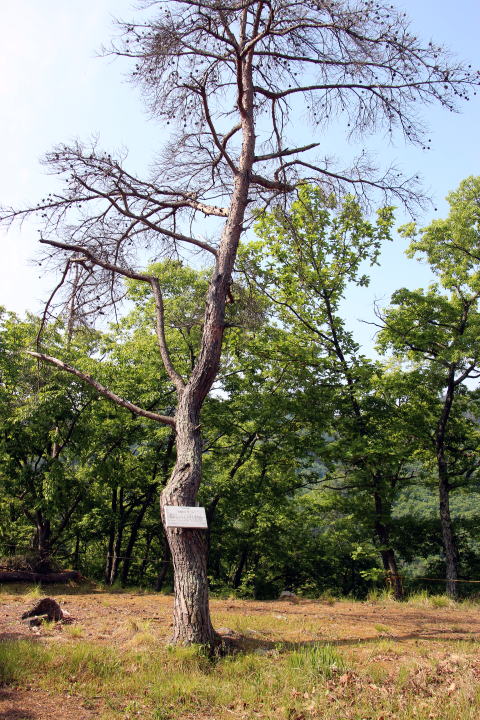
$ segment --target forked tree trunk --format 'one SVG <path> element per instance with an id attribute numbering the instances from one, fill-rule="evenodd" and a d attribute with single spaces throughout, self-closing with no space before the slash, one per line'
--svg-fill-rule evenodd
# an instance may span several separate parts
<path id="1" fill-rule="evenodd" d="M 156 484 L 153 484 L 148 488 L 146 496 L 136 516 L 131 528 L 129 537 L 125 551 L 123 565 L 122 563 L 121 582 L 122 586 L 126 586 L 128 582 L 128 578 L 131 565 L 133 551 L 138 538 L 141 525 L 146 512 L 152 501 L 157 488 Z"/>

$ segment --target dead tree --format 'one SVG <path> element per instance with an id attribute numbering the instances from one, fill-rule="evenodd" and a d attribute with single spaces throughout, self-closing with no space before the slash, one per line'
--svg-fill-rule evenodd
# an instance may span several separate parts
<path id="1" fill-rule="evenodd" d="M 411 205 L 421 198 L 415 179 L 403 177 L 393 166 L 378 172 L 363 154 L 351 168 L 340 169 L 321 147 L 325 129 L 332 122 L 344 124 L 346 135 L 365 136 L 377 131 L 398 131 L 411 143 L 425 145 L 427 141 L 416 110 L 420 104 L 438 103 L 450 110 L 478 84 L 479 78 L 432 43 L 424 44 L 410 31 L 406 18 L 388 4 L 340 0 L 172 0 L 168 2 L 146 1 L 144 23 L 122 25 L 122 35 L 111 52 L 133 59 L 133 79 L 138 82 L 154 116 L 174 129 L 149 179 L 142 180 L 127 171 L 124 157 L 116 157 L 82 145 L 59 146 L 45 157 L 47 168 L 64 179 L 64 189 L 42 200 L 35 208 L 3 211 L 5 222 L 37 212 L 43 223 L 40 241 L 48 248 L 45 258 L 59 269 L 59 281 L 44 317 L 47 321 L 61 295 L 68 308 L 85 321 L 115 305 L 121 296 L 125 277 L 148 284 L 155 300 L 159 354 L 177 397 L 175 412 L 146 410 L 112 392 L 87 374 L 41 352 L 31 353 L 92 385 L 98 393 L 133 412 L 172 427 L 176 434 L 176 464 L 161 497 L 161 505 L 194 505 L 201 480 L 202 436 L 200 412 L 218 372 L 225 328 L 225 307 L 231 296 L 231 282 L 239 242 L 256 209 L 289 197 L 302 180 L 320 184 L 326 193 L 351 191 L 364 198 L 375 192 Z M 147 249 L 151 260 L 182 252 L 186 248 L 206 254 L 214 265 L 205 300 L 201 341 L 189 376 L 180 375 L 168 344 L 162 288 L 155 275 L 141 271 Z M 203 530 L 169 529 L 167 533 L 175 573 L 174 642 L 213 644 L 216 637 L 209 616 L 206 564 L 207 543 Z M 302 141 L 294 140 L 301 124 Z M 309 118 L 312 135 L 305 138 Z"/>

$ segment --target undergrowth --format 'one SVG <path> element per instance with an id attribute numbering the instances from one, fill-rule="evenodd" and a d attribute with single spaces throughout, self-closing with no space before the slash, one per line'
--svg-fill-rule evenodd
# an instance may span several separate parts
<path id="1" fill-rule="evenodd" d="M 17 687 L 34 685 L 40 689 L 81 698 L 85 706 L 93 709 L 100 720 L 125 720 L 141 717 L 147 720 L 198 720 L 236 718 L 251 720 L 278 718 L 282 720 L 387 720 L 428 720 L 434 716 L 437 720 L 473 720 L 478 717 L 479 693 L 473 681 L 476 653 L 474 648 L 465 646 L 466 655 L 444 654 L 434 658 L 418 656 L 403 658 L 393 642 L 382 640 L 363 649 L 360 642 L 356 648 L 344 649 L 316 642 L 295 645 L 278 644 L 259 654 L 255 651 L 211 658 L 201 647 L 116 648 L 95 645 L 82 639 L 63 646 L 46 645 L 37 640 L 0 642 L 0 683 Z M 390 654 L 393 661 L 390 666 L 384 662 Z"/>

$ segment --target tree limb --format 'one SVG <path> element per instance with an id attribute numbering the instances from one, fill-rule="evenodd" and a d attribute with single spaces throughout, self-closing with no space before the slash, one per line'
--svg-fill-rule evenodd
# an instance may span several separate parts
<path id="1" fill-rule="evenodd" d="M 120 406 L 136 414 L 170 426 L 175 427 L 175 418 L 146 410 L 122 398 L 101 384 L 88 374 L 81 371 L 73 367 L 54 357 L 45 354 L 32 351 L 26 351 L 30 356 L 35 357 L 51 364 L 62 370 L 74 375 L 94 388 L 99 394 Z"/>

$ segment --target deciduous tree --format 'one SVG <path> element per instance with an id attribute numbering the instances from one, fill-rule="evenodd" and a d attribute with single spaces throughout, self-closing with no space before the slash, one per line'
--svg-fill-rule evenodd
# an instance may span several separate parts
<path id="1" fill-rule="evenodd" d="M 480 241 L 479 224 L 480 178 L 470 178 L 462 182 L 458 190 L 448 196 L 451 210 L 446 220 L 436 220 L 418 232 L 414 225 L 404 227 L 404 233 L 412 238 L 409 253 L 423 255 L 440 280 L 425 291 L 402 289 L 393 294 L 391 307 L 380 313 L 383 328 L 379 336 L 380 347 L 392 349 L 394 353 L 413 364 L 424 394 L 428 387 L 430 402 L 428 413 L 432 423 L 425 436 L 435 454 L 438 477 L 439 507 L 446 567 L 447 591 L 452 597 L 457 595 L 458 563 L 458 550 L 450 512 L 450 491 L 461 478 L 469 477 L 478 470 L 475 455 L 477 429 L 476 406 L 469 412 L 465 385 L 480 377 L 480 314 L 479 309 L 480 287 Z M 459 462 L 458 453 L 459 438 L 469 436 L 472 443 Z M 458 426 L 470 423 L 470 433 Z"/>

